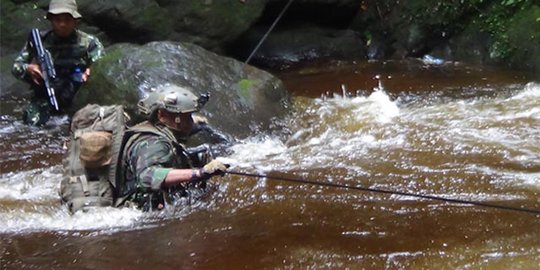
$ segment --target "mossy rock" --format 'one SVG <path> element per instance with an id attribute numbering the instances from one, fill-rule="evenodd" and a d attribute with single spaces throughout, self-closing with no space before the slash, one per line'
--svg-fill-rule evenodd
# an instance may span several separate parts
<path id="1" fill-rule="evenodd" d="M 272 125 L 272 117 L 280 117 L 287 113 L 289 97 L 281 81 L 269 73 L 244 64 L 233 59 L 220 56 L 193 44 L 176 42 L 153 42 L 142 46 L 130 44 L 117 44 L 108 48 L 107 55 L 93 66 L 91 80 L 77 94 L 74 101 L 73 112 L 89 103 L 108 105 L 113 104 L 123 104 L 132 116 L 140 120 L 136 106 L 137 102 L 160 85 L 171 83 L 189 88 L 197 95 L 210 93 L 210 100 L 201 112 L 216 128 L 236 136 L 242 136 L 251 134 L 252 129 L 264 129 Z"/>

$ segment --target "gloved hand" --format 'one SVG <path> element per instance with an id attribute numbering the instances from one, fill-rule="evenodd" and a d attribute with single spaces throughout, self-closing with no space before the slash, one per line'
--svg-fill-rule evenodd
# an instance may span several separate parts
<path id="1" fill-rule="evenodd" d="M 224 175 L 226 171 L 229 166 L 228 164 L 225 164 L 217 160 L 212 160 L 212 161 L 206 164 L 201 170 L 201 175 L 204 177 L 208 177 L 218 175 Z"/>
<path id="2" fill-rule="evenodd" d="M 192 115 L 193 122 L 197 125 L 208 125 L 208 119 L 206 117 L 198 115 Z"/>

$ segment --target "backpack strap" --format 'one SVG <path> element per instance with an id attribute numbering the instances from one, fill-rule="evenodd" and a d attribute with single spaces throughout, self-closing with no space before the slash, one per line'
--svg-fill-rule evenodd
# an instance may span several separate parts
<path id="1" fill-rule="evenodd" d="M 90 192 L 88 184 L 88 179 L 87 181 L 86 175 L 82 174 L 84 175 L 77 176 L 78 179 L 81 183 L 83 192 L 87 197 L 90 196 Z"/>
<path id="2" fill-rule="evenodd" d="M 124 166 L 127 162 L 129 152 L 134 143 L 144 134 L 152 134 L 166 139 L 177 152 L 177 145 L 180 145 L 172 133 L 166 128 L 157 126 L 147 121 L 145 121 L 132 127 L 125 131 L 120 154 L 116 164 L 116 181 L 115 185 L 117 194 L 117 199 L 114 206 L 120 206 L 137 190 L 133 189 L 128 191 L 125 190 L 125 181 L 126 173 Z"/>
<path id="3" fill-rule="evenodd" d="M 116 125 L 112 132 L 112 138 L 113 138 L 111 150 L 112 154 L 111 165 L 109 168 L 109 180 L 111 184 L 114 188 L 117 188 L 116 183 L 116 178 L 118 162 L 120 158 L 122 147 L 122 143 L 124 138 L 125 130 L 125 122 L 121 125 Z M 125 119 L 125 114 L 122 106 L 117 106 L 115 109 L 115 117 L 118 119 Z"/>

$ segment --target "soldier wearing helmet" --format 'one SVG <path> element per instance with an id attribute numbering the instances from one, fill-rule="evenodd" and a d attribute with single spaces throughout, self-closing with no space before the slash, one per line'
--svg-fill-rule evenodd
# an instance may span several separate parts
<path id="1" fill-rule="evenodd" d="M 166 85 L 160 87 L 138 103 L 138 107 L 141 114 L 149 116 L 149 120 L 141 123 L 129 129 L 126 133 L 121 160 L 119 165 L 121 172 L 118 176 L 117 183 L 117 196 L 116 205 L 119 206 L 127 202 L 145 210 L 160 209 L 172 201 L 180 194 L 186 194 L 186 190 L 198 183 L 197 188 L 204 188 L 206 180 L 212 176 L 224 174 L 228 166 L 217 160 L 198 160 L 179 142 L 192 134 L 194 123 L 192 113 L 199 111 L 206 101 L 197 97 L 188 89 L 174 85 Z"/>
<path id="2" fill-rule="evenodd" d="M 47 17 L 51 25 L 51 30 L 39 31 L 44 48 L 50 52 L 53 61 L 56 74 L 56 79 L 52 82 L 61 111 L 57 111 L 48 102 L 47 94 L 43 87 L 43 75 L 40 67 L 36 62 L 30 41 L 28 40 L 14 61 L 12 72 L 15 77 L 29 83 L 34 93 L 31 103 L 23 111 L 23 121 L 27 124 L 39 126 L 47 122 L 51 114 L 57 114 L 69 107 L 75 94 L 83 83 L 87 81 L 90 75 L 90 66 L 104 54 L 104 49 L 98 38 L 77 29 L 77 21 L 82 17 L 77 8 L 76 0 L 51 0 L 49 6 Z"/>

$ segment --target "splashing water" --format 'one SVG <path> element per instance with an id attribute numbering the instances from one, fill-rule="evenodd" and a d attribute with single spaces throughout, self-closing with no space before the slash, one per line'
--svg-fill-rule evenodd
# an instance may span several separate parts
<path id="1" fill-rule="evenodd" d="M 520 195 L 504 195 L 501 187 L 492 187 L 489 183 L 500 182 L 506 187 L 515 181 L 540 186 L 536 171 L 527 168 L 540 168 L 540 132 L 538 84 L 530 83 L 521 91 L 509 96 L 482 97 L 473 99 L 435 102 L 431 99 L 428 105 L 419 106 L 424 100 L 419 100 L 415 103 L 400 104 L 399 99 L 394 101 L 380 88 L 367 97 L 334 96 L 315 99 L 296 98 L 296 112 L 291 118 L 288 125 L 292 134 L 286 138 L 268 137 L 247 141 L 233 147 L 234 153 L 231 157 L 246 168 L 250 165 L 260 171 L 303 171 L 341 168 L 348 171 L 346 177 L 355 176 L 362 178 L 377 179 L 376 183 L 406 184 L 414 189 L 436 185 L 453 186 L 452 195 L 457 193 L 466 198 L 479 198 L 475 194 L 480 192 L 475 185 L 463 191 L 466 182 L 480 174 L 491 191 L 500 189 L 501 194 L 492 194 L 490 198 L 521 198 Z"/>
<path id="2" fill-rule="evenodd" d="M 13 170 L 22 158 L 12 154 L 9 169 L 0 175 L 0 251 L 15 268 L 61 268 L 61 266 L 107 268 L 122 266 L 134 269 L 165 266 L 164 261 L 178 268 L 218 268 L 228 264 L 231 268 L 376 268 L 387 269 L 444 267 L 466 269 L 490 268 L 507 269 L 517 265 L 533 269 L 539 258 L 538 217 L 463 205 L 449 204 L 395 195 L 391 196 L 313 186 L 231 176 L 218 178 L 219 190 L 206 202 L 189 209 L 154 215 L 136 210 L 104 208 L 71 216 L 59 203 L 58 184 L 62 176 L 58 158 L 52 167 L 33 163 L 30 169 Z M 530 83 L 524 86 L 510 85 L 485 88 L 465 88 L 466 95 L 452 93 L 453 89 L 433 89 L 445 94 L 394 94 L 380 85 L 366 94 L 325 96 L 318 98 L 294 97 L 294 112 L 284 121 L 287 128 L 280 134 L 259 134 L 248 138 L 231 147 L 232 154 L 221 160 L 232 163 L 234 170 L 278 175 L 345 184 L 540 209 L 540 176 L 540 84 Z M 15 143 L 21 144 L 29 138 L 32 145 L 39 145 L 60 152 L 62 140 L 46 132 L 16 137 Z M 3 139 L 27 127 L 9 124 L 0 127 L 0 135 Z M 35 245 L 43 246 L 43 251 L 36 252 Z M 98 247 L 87 255 L 87 247 Z M 8 117 L 0 120 L 10 123 L 14 120 Z M 476 95 L 477 90 L 488 94 Z"/>
<path id="3" fill-rule="evenodd" d="M 102 208 L 86 213 L 77 213 L 71 216 L 65 207 L 60 205 L 58 184 L 61 177 L 61 168 L 57 167 L 37 169 L 30 171 L 4 174 L 0 178 L 0 233 L 26 233 L 36 231 L 70 231 L 93 230 L 110 230 L 131 228 L 141 220 L 143 216 L 139 210 L 124 208 L 126 209 Z"/>

